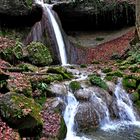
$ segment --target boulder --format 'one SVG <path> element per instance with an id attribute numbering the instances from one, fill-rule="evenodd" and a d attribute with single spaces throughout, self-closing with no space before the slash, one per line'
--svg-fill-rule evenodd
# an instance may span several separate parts
<path id="1" fill-rule="evenodd" d="M 33 99 L 28 98 L 25 96 L 20 94 L 12 93 L 8 93 L 0 97 L 0 113 L 2 117 L 12 128 L 18 129 L 19 132 L 21 136 L 32 136 L 39 135 L 42 129 L 42 120 L 41 115 L 40 113 L 41 109 L 40 105 L 36 104 Z"/>

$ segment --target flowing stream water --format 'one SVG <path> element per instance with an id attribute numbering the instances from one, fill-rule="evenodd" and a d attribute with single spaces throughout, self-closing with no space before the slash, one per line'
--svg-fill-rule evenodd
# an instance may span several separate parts
<path id="1" fill-rule="evenodd" d="M 129 97 L 129 96 L 122 87 L 122 81 L 119 79 L 115 89 L 114 96 L 113 100 L 114 99 L 117 104 L 116 104 L 118 109 L 119 119 L 115 120 L 111 120 L 109 110 L 107 105 L 105 101 L 100 98 L 93 91 L 91 98 L 94 108 L 98 113 L 99 119 L 101 126 L 97 131 L 90 132 L 85 134 L 81 133 L 76 133 L 75 128 L 75 121 L 74 119 L 77 112 L 77 110 L 79 103 L 76 99 L 73 93 L 69 92 L 68 91 L 67 101 L 67 105 L 64 114 L 64 119 L 66 123 L 67 127 L 67 134 L 65 140 L 127 140 L 125 139 L 132 140 L 140 140 L 140 123 L 137 119 L 136 112 L 134 112 L 132 103 Z M 101 118 L 101 113 L 103 116 L 102 120 Z"/>

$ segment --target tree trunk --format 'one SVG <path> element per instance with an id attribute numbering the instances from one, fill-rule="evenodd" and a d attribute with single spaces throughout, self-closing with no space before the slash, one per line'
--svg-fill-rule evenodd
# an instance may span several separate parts
<path id="1" fill-rule="evenodd" d="M 136 27 L 139 40 L 140 40 L 140 0 L 136 0 Z"/>

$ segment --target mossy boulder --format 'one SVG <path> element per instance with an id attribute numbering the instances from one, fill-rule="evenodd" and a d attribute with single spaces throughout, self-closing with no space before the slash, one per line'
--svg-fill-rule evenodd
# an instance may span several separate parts
<path id="1" fill-rule="evenodd" d="M 77 81 L 72 81 L 69 85 L 70 88 L 73 92 L 80 89 L 81 87 L 80 83 Z"/>
<path id="2" fill-rule="evenodd" d="M 50 84 L 51 82 L 58 81 L 62 81 L 63 79 L 62 75 L 60 74 L 45 74 L 43 75 L 35 75 L 30 78 L 32 79 L 30 79 L 32 84 L 39 83 L 43 83 Z"/>
<path id="3" fill-rule="evenodd" d="M 12 92 L 16 92 L 18 94 L 23 94 L 28 97 L 31 97 L 32 95 L 32 88 L 31 83 L 29 77 L 23 74 L 16 73 L 12 73 L 14 74 L 11 74 L 9 79 L 7 81 L 7 88 Z"/>
<path id="4" fill-rule="evenodd" d="M 90 75 L 89 78 L 89 80 L 92 85 L 98 86 L 104 89 L 104 90 L 108 90 L 108 87 L 106 83 L 105 84 L 105 80 L 104 82 L 99 76 L 92 74 L 94 75 Z"/>
<path id="5" fill-rule="evenodd" d="M 42 119 L 40 113 L 41 109 L 40 105 L 36 104 L 33 99 L 30 99 L 23 95 L 18 94 L 14 93 L 8 93 L 0 97 L 0 113 L 1 115 L 12 128 L 18 129 L 18 130 L 22 137 L 23 136 L 33 136 L 37 135 L 41 132 L 42 128 L 42 123 L 43 125 Z"/>
<path id="6" fill-rule="evenodd" d="M 44 66 L 49 65 L 51 64 L 53 60 L 52 61 L 52 57 L 49 50 L 46 46 L 39 42 L 32 42 L 27 46 L 26 50 L 27 48 L 28 56 L 28 60 L 33 64 L 39 66 Z"/>
<path id="7" fill-rule="evenodd" d="M 47 72 L 49 73 L 53 73 L 60 74 L 62 75 L 64 79 L 69 79 L 73 78 L 73 77 L 72 73 L 67 71 L 68 70 L 63 67 L 57 66 L 59 67 L 49 67 Z"/>
<path id="8" fill-rule="evenodd" d="M 23 44 L 21 42 L 17 41 L 15 42 L 11 40 L 4 38 L 3 40 L 4 42 L 2 43 L 5 43 L 1 49 L 0 50 L 0 58 L 5 60 L 13 64 L 17 63 L 17 61 L 22 59 L 23 58 L 23 54 L 22 50 Z"/>

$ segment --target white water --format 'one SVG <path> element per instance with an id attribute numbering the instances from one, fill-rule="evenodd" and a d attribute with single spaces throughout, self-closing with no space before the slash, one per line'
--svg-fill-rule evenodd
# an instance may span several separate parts
<path id="1" fill-rule="evenodd" d="M 117 102 L 118 113 L 119 115 L 119 120 L 115 121 L 111 121 L 111 122 L 107 124 L 107 122 L 102 128 L 102 129 L 108 131 L 112 130 L 116 130 L 122 127 L 123 126 L 132 125 L 139 126 L 140 128 L 140 121 L 137 121 L 136 117 L 136 113 L 133 109 L 132 101 L 130 99 L 128 93 L 126 93 L 126 92 L 122 87 L 122 80 L 120 79 L 119 78 L 118 83 L 116 86 L 115 93 L 114 93 L 116 102 Z"/>
<path id="2" fill-rule="evenodd" d="M 125 90 L 122 89 L 122 84 L 121 79 L 119 79 L 118 84 L 116 86 L 115 94 L 116 98 L 119 111 L 119 114 L 120 120 L 126 121 L 124 120 L 134 122 L 136 121 L 136 119 L 135 113 L 133 109 L 132 103 L 128 95 L 125 91 Z"/>
<path id="3" fill-rule="evenodd" d="M 67 100 L 67 104 L 64 114 L 64 118 L 67 128 L 67 134 L 65 140 L 89 140 L 89 139 L 84 137 L 80 137 L 76 136 L 76 132 L 74 132 L 74 119 L 77 111 L 77 107 L 79 103 L 74 96 L 73 93 L 69 92 L 68 93 Z"/>
<path id="4" fill-rule="evenodd" d="M 97 96 L 94 92 L 91 98 L 91 99 L 93 103 L 93 105 L 97 112 L 99 112 L 98 115 L 101 126 L 102 126 L 109 123 L 110 121 L 110 117 L 108 108 L 106 104 L 101 98 L 97 97 Z M 101 113 L 103 117 L 101 120 Z"/>
<path id="5" fill-rule="evenodd" d="M 53 10 L 51 8 L 52 6 L 48 4 L 46 4 L 42 1 L 44 0 L 36 0 L 36 3 L 41 4 L 39 5 L 43 5 L 41 6 L 45 8 L 43 9 L 47 12 L 52 24 L 53 29 L 55 34 L 56 39 L 59 50 L 60 57 L 62 65 L 66 65 L 67 63 L 67 58 L 66 54 L 65 45 L 61 31 L 59 27 L 59 25 L 56 20 L 54 15 L 53 14 Z"/>

